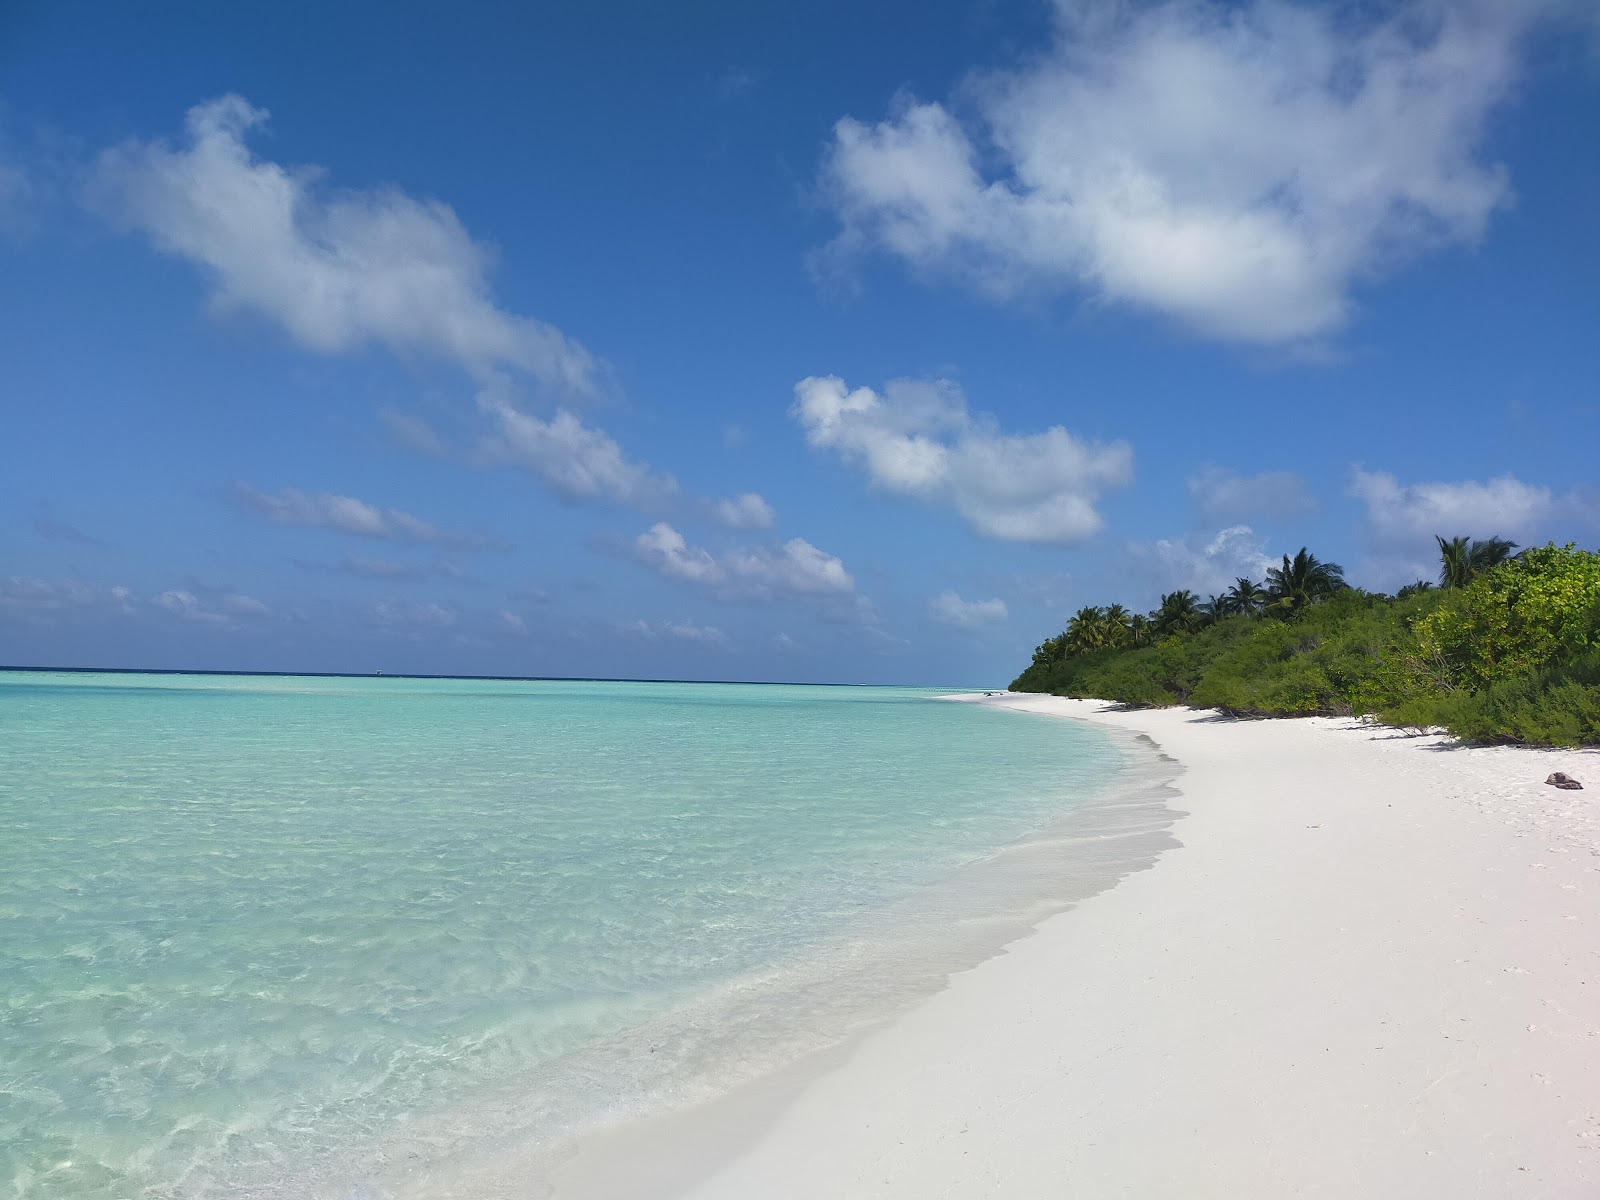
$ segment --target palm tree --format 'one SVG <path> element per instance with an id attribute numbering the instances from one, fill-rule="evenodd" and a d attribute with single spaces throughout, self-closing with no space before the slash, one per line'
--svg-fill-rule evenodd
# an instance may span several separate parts
<path id="1" fill-rule="evenodd" d="M 1150 621 L 1155 632 L 1162 635 L 1193 632 L 1203 625 L 1205 618 L 1192 591 L 1186 589 L 1162 595 L 1158 609 L 1151 614 Z"/>
<path id="2" fill-rule="evenodd" d="M 1424 580 L 1419 580 L 1413 583 L 1401 587 L 1396 594 L 1396 600 L 1404 600 L 1414 595 L 1433 590 L 1435 585 L 1431 582 Z"/>
<path id="3" fill-rule="evenodd" d="M 1267 581 L 1274 607 L 1280 607 L 1292 613 L 1319 602 L 1345 587 L 1342 567 L 1334 563 L 1323 563 L 1302 547 L 1292 560 L 1285 553 L 1280 567 L 1268 568 Z"/>
<path id="4" fill-rule="evenodd" d="M 1106 630 L 1104 617 L 1099 607 L 1087 606 L 1075 613 L 1068 624 L 1065 636 L 1071 649 L 1077 653 L 1085 653 L 1102 648 L 1105 644 Z"/>
<path id="5" fill-rule="evenodd" d="M 1465 536 L 1454 537 L 1448 540 L 1436 534 L 1441 559 L 1440 584 L 1444 588 L 1464 587 L 1473 576 L 1470 554 L 1470 539 Z"/>
<path id="6" fill-rule="evenodd" d="M 1517 548 L 1517 544 L 1497 536 L 1480 541 L 1462 537 L 1447 539 L 1436 535 L 1441 557 L 1440 585 L 1446 588 L 1465 587 L 1472 579 L 1509 560 Z"/>
<path id="7" fill-rule="evenodd" d="M 1101 618 L 1105 629 L 1105 645 L 1121 648 L 1127 645 L 1129 641 L 1131 614 L 1124 606 L 1118 603 L 1113 603 L 1102 610 Z"/>
<path id="8" fill-rule="evenodd" d="M 1222 621 L 1234 611 L 1226 594 L 1220 595 L 1212 594 L 1200 607 L 1201 611 L 1211 624 Z"/>
<path id="9" fill-rule="evenodd" d="M 1148 645 L 1152 639 L 1152 628 L 1149 618 L 1142 614 L 1134 614 L 1129 618 L 1128 627 L 1128 644 L 1135 648 Z"/>
<path id="10" fill-rule="evenodd" d="M 1238 577 L 1234 585 L 1226 594 L 1226 598 L 1232 611 L 1248 615 L 1257 615 L 1263 610 L 1269 598 L 1267 592 L 1258 584 L 1245 577 Z"/>

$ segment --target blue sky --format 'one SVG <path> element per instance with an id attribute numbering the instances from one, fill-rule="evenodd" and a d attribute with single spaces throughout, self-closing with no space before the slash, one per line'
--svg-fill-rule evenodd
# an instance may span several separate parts
<path id="1" fill-rule="evenodd" d="M 1433 533 L 1600 542 L 1593 450 L 1600 433 L 1600 42 L 1590 5 L 1537 0 L 1387 4 L 975 3 L 699 5 L 8 5 L 0 13 L 0 308 L 6 333 L 0 490 L 0 663 L 39 665 L 1003 684 L 1082 603 L 1148 605 L 1177 586 L 1206 594 L 1304 544 L 1374 589 L 1433 574 Z"/>

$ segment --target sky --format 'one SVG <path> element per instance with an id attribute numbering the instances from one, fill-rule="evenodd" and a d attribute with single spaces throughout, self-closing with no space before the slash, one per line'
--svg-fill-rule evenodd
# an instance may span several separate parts
<path id="1" fill-rule="evenodd" d="M 1373 591 L 1437 574 L 1435 535 L 1600 542 L 1600 20 L 1579 0 L 1258 3 L 975 0 L 734 4 L 90 3 L 0 3 L 0 664 L 40 666 L 1004 685 L 1080 605 L 1147 607 L 1179 587 L 1207 596 L 1305 546 Z"/>

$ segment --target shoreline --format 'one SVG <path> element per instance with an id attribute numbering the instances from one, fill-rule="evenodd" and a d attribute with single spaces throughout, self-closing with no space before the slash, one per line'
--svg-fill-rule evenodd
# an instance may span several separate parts
<path id="1" fill-rule="evenodd" d="M 590 1129 L 552 1154 L 546 1149 L 533 1193 L 508 1188 L 517 1158 L 466 1181 L 470 1189 L 450 1195 L 527 1194 L 559 1200 L 627 1200 L 688 1195 L 697 1184 L 758 1141 L 811 1085 L 845 1066 L 856 1050 L 965 974 L 1036 934 L 1041 924 L 1155 866 L 1161 857 L 1182 845 L 1175 835 L 1186 813 L 1176 806 L 1175 779 L 1184 768 L 1137 731 L 1103 729 L 1124 760 L 1116 780 L 1017 844 L 964 867 L 938 885 L 876 916 L 872 925 L 909 932 L 924 925 L 930 913 L 940 916 L 943 932 L 930 941 L 925 934 L 857 947 L 870 953 L 885 978 L 903 977 L 870 1012 L 813 1010 L 824 1022 L 821 1044 L 773 1070 L 751 1077 L 721 1094 Z M 973 702 L 985 693 L 953 693 L 936 697 L 942 702 Z"/>
<path id="2" fill-rule="evenodd" d="M 1083 720 L 1148 737 L 1180 763 L 1181 849 L 1050 918 L 918 1004 L 770 1088 L 758 1106 L 728 1100 L 662 1119 L 654 1133 L 615 1131 L 606 1155 L 631 1154 L 630 1191 L 582 1191 L 557 1180 L 555 1196 L 679 1196 L 697 1200 L 779 1197 L 1313 1196 L 1590 1196 L 1600 1183 L 1600 752 L 1450 747 L 1445 740 L 1330 718 L 1241 722 L 1189 710 L 1120 711 L 1096 702 L 1002 693 L 969 701 Z M 1566 793 L 1542 784 L 1554 769 L 1578 776 L 1589 790 Z"/>

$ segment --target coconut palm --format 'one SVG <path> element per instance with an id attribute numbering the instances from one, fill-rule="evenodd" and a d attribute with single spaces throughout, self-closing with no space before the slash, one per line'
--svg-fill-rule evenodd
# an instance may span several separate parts
<path id="1" fill-rule="evenodd" d="M 1102 619 L 1105 629 L 1105 639 L 1106 645 L 1119 648 L 1128 645 L 1131 619 L 1131 615 L 1125 607 L 1117 602 L 1102 609 Z"/>
<path id="2" fill-rule="evenodd" d="M 1267 579 L 1273 606 L 1292 613 L 1319 602 L 1345 587 L 1342 567 L 1338 564 L 1321 562 L 1303 546 L 1292 559 L 1285 553 L 1280 567 L 1268 568 Z"/>
<path id="3" fill-rule="evenodd" d="M 1128 620 L 1128 644 L 1135 648 L 1144 646 L 1149 644 L 1153 636 L 1152 627 L 1149 618 L 1142 614 L 1133 614 Z"/>
<path id="4" fill-rule="evenodd" d="M 1446 588 L 1464 587 L 1473 579 L 1512 558 L 1518 544 L 1497 536 L 1480 541 L 1462 537 L 1447 539 L 1436 535 L 1441 560 L 1440 585 Z"/>
<path id="5" fill-rule="evenodd" d="M 1419 580 L 1413 583 L 1401 587 L 1396 594 L 1396 600 L 1405 600 L 1414 595 L 1433 590 L 1435 586 L 1431 581 Z"/>
<path id="6" fill-rule="evenodd" d="M 1206 601 L 1200 605 L 1200 610 L 1210 623 L 1217 623 L 1231 615 L 1234 611 L 1230 602 L 1225 594 L 1221 595 L 1212 594 Z"/>
<path id="7" fill-rule="evenodd" d="M 1155 632 L 1162 635 L 1194 632 L 1204 624 L 1205 618 L 1193 593 L 1186 589 L 1162 595 L 1159 607 L 1151 614 L 1150 621 Z"/>
<path id="8" fill-rule="evenodd" d="M 1098 607 L 1087 606 L 1077 611 L 1069 622 L 1065 634 L 1070 649 L 1076 653 L 1086 653 L 1102 648 L 1106 643 L 1106 626 L 1103 613 Z"/>
<path id="9" fill-rule="evenodd" d="M 1269 599 L 1267 592 L 1258 584 L 1245 577 L 1237 577 L 1234 586 L 1225 594 L 1231 611 L 1247 615 L 1258 615 L 1265 607 Z"/>

